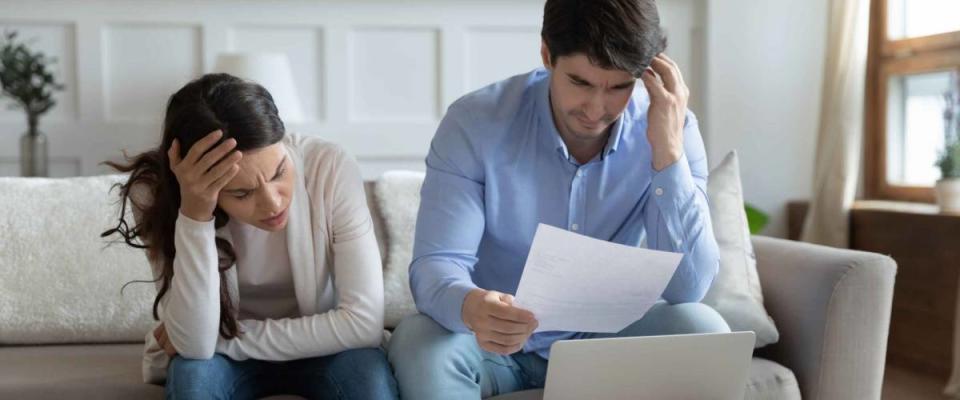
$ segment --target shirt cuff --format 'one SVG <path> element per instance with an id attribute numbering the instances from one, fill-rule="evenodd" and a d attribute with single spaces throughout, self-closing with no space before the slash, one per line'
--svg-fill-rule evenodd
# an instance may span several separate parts
<path id="1" fill-rule="evenodd" d="M 185 215 L 178 211 L 178 217 L 176 223 L 180 227 L 186 229 L 190 231 L 202 231 L 211 230 L 215 231 L 215 218 L 211 218 L 211 220 L 207 221 L 201 221 L 195 220 Z"/>
<path id="2" fill-rule="evenodd" d="M 462 317 L 463 305 L 466 295 L 471 291 L 478 288 L 476 285 L 469 281 L 467 282 L 457 282 L 452 284 L 444 290 L 437 300 L 439 317 L 439 323 L 451 331 L 458 333 L 470 333 L 472 332 L 465 324 Z"/>
<path id="3" fill-rule="evenodd" d="M 685 207 L 691 207 L 691 201 L 695 195 L 697 188 L 694 182 L 688 161 L 685 154 L 674 163 L 658 172 L 654 170 L 651 186 L 651 195 L 669 229 L 671 236 L 676 240 L 682 239 L 682 225 L 681 210 Z"/>

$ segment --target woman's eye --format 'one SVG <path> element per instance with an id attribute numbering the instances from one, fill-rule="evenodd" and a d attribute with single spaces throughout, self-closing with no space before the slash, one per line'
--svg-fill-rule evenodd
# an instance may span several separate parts
<path id="1" fill-rule="evenodd" d="M 235 195 L 234 197 L 237 199 L 241 200 L 246 198 L 249 197 L 249 192 L 243 192 L 245 193 Z"/>
<path id="2" fill-rule="evenodd" d="M 282 169 L 273 177 L 272 181 L 276 181 L 277 180 L 283 176 L 285 172 L 285 169 L 286 168 Z"/>

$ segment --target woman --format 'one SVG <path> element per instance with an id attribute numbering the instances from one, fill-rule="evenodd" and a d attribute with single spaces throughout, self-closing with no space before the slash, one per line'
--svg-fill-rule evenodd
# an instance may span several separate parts
<path id="1" fill-rule="evenodd" d="M 159 288 L 152 311 L 159 324 L 146 338 L 143 371 L 147 383 L 166 383 L 167 398 L 255 398 L 275 394 L 293 394 L 311 398 L 397 398 L 396 385 L 382 350 L 383 292 L 380 258 L 357 164 L 341 148 L 317 138 L 286 135 L 272 98 L 263 87 L 226 74 L 209 74 L 189 83 L 169 98 L 160 147 L 131 158 L 129 165 L 108 164 L 131 175 L 120 191 L 123 200 L 130 199 L 136 224 L 131 228 L 124 223 L 125 208 L 121 212 L 119 225 L 103 234 L 121 233 L 128 245 L 145 248 Z"/>

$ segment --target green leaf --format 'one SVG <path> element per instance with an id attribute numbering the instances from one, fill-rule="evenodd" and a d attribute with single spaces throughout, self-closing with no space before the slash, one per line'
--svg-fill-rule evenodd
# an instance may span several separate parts
<path id="1" fill-rule="evenodd" d="M 28 46 L 35 44 L 36 40 L 18 40 L 17 31 L 5 30 L 0 40 L 0 95 L 11 99 L 18 108 L 22 108 L 29 113 L 33 112 L 37 116 L 46 112 L 56 103 L 53 97 L 54 92 L 64 90 L 65 86 L 56 80 L 54 74 L 49 67 L 58 61 L 55 57 L 46 56 L 43 52 L 31 52 Z"/>
<path id="2" fill-rule="evenodd" d="M 936 165 L 940 168 L 942 177 L 943 179 L 952 178 L 956 178 L 960 177 L 960 140 L 956 140 L 951 143 L 948 143 L 939 155 Z"/>
<path id="3" fill-rule="evenodd" d="M 751 234 L 758 234 L 766 227 L 769 221 L 769 216 L 753 206 L 749 204 L 745 204 L 744 207 L 746 212 L 749 229 Z"/>

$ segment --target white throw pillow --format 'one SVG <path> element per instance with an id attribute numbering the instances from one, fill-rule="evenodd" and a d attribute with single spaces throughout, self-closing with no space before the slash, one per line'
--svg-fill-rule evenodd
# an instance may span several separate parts
<path id="1" fill-rule="evenodd" d="M 757 348 L 777 342 L 779 337 L 775 324 L 763 306 L 763 298 L 746 216 L 740 179 L 738 158 L 736 152 L 732 151 L 710 172 L 707 191 L 714 234 L 718 244 L 720 253 L 720 265 L 719 272 L 714 281 L 703 302 L 711 306 L 721 314 L 728 323 L 733 331 L 755 331 Z"/>
<path id="2" fill-rule="evenodd" d="M 101 232 L 117 224 L 119 198 L 116 191 L 109 191 L 112 185 L 127 178 L 120 175 L 62 179 L 0 178 L 0 344 L 25 344 L 115 342 L 140 342 L 151 326 L 155 288 L 153 283 L 137 283 L 128 285 L 121 296 L 121 289 L 126 283 L 136 280 L 152 280 L 151 273 L 144 251 L 123 244 L 107 245 L 108 241 L 100 237 Z"/>
<path id="3" fill-rule="evenodd" d="M 415 228 L 420 199 L 420 191 L 424 178 L 424 173 L 409 171 L 388 171 L 380 178 L 374 188 L 374 198 L 384 220 L 385 234 L 388 245 L 386 251 L 386 261 L 384 265 L 385 327 L 394 329 L 405 316 L 417 313 L 409 285 L 408 271 L 412 258 Z"/>

